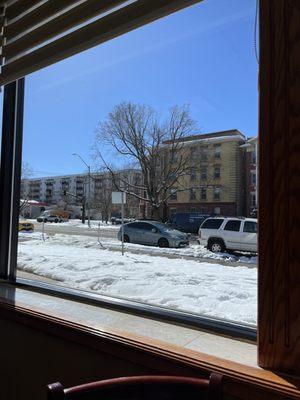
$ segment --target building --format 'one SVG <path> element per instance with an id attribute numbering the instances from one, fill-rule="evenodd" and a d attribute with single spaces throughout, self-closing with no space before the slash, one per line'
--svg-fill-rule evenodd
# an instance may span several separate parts
<path id="1" fill-rule="evenodd" d="M 245 144 L 241 145 L 241 147 L 245 153 L 245 195 L 245 209 L 246 210 L 245 215 L 249 216 L 254 209 L 257 210 L 258 206 L 258 137 L 254 137 L 248 139 Z"/>
<path id="2" fill-rule="evenodd" d="M 186 174 L 178 180 L 177 184 L 171 190 L 171 195 L 168 202 L 169 211 L 169 215 L 181 212 L 195 212 L 219 214 L 232 216 L 237 215 L 244 215 L 245 210 L 244 167 L 244 156 L 240 146 L 246 142 L 246 137 L 239 131 L 235 129 L 224 131 L 190 136 L 181 139 L 182 145 L 179 151 L 189 159 L 189 167 Z M 167 140 L 166 145 L 172 143 Z"/>
<path id="3" fill-rule="evenodd" d="M 67 209 L 71 207 L 81 206 L 84 200 L 88 203 L 89 191 L 90 189 L 90 201 L 91 207 L 95 214 L 103 213 L 108 217 L 113 212 L 119 212 L 118 206 L 112 207 L 111 200 L 111 192 L 116 189 L 111 175 L 108 171 L 101 173 L 92 173 L 89 180 L 89 174 L 76 174 L 57 176 L 52 176 L 29 179 L 23 179 L 21 182 L 21 191 L 20 198 L 46 203 L 48 207 L 57 206 Z M 140 171 L 135 169 L 125 169 L 118 172 L 117 176 L 127 182 L 131 183 L 138 182 L 140 178 Z M 139 201 L 131 196 L 127 196 L 129 200 L 125 208 L 125 213 L 129 216 L 136 216 L 139 211 Z"/>

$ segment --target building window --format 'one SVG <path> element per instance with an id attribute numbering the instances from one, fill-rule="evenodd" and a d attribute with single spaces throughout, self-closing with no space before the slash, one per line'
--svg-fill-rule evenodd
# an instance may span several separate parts
<path id="1" fill-rule="evenodd" d="M 193 146 L 193 147 L 190 148 L 190 156 L 191 160 L 196 160 L 197 158 L 197 148 Z"/>
<path id="2" fill-rule="evenodd" d="M 221 145 L 219 144 L 215 144 L 214 147 L 214 153 L 215 159 L 220 159 L 221 157 Z"/>
<path id="3" fill-rule="evenodd" d="M 219 166 L 215 166 L 214 169 L 214 179 L 220 179 L 220 175 L 221 167 Z"/>
<path id="4" fill-rule="evenodd" d="M 196 169 L 195 168 L 191 168 L 190 173 L 190 179 L 191 181 L 195 181 L 197 176 L 196 171 Z"/>
<path id="5" fill-rule="evenodd" d="M 221 214 L 221 210 L 220 207 L 215 207 L 214 210 L 214 214 L 216 215 L 220 215 Z"/>
<path id="6" fill-rule="evenodd" d="M 251 200 L 251 207 L 253 208 L 257 207 L 256 198 L 256 193 L 254 193 L 252 192 L 250 196 Z"/>
<path id="7" fill-rule="evenodd" d="M 252 152 L 252 164 L 256 164 L 257 157 L 256 156 L 256 152 L 254 149 Z"/>
<path id="8" fill-rule="evenodd" d="M 256 186 L 256 172 L 252 172 L 251 175 L 251 181 L 253 186 Z"/>
<path id="9" fill-rule="evenodd" d="M 201 179 L 202 181 L 206 181 L 207 179 L 207 168 L 201 168 L 200 172 L 201 174 Z"/>
<path id="10" fill-rule="evenodd" d="M 170 199 L 173 200 L 177 200 L 177 196 L 178 190 L 177 188 L 174 188 L 169 191 L 171 192 Z"/>
<path id="11" fill-rule="evenodd" d="M 190 211 L 191 213 L 195 213 L 196 212 L 196 208 L 195 207 L 191 207 Z"/>
<path id="12" fill-rule="evenodd" d="M 207 161 L 208 159 L 208 146 L 202 146 L 200 150 L 200 157 L 201 161 Z"/>
<path id="13" fill-rule="evenodd" d="M 195 188 L 191 188 L 190 191 L 190 200 L 196 200 L 196 189 Z"/>
<path id="14" fill-rule="evenodd" d="M 201 193 L 201 200 L 206 200 L 207 198 L 207 191 L 206 187 L 201 187 L 200 191 Z"/>
<path id="15" fill-rule="evenodd" d="M 213 194 L 214 200 L 218 200 L 216 201 L 220 200 L 220 188 L 218 187 L 214 187 L 214 191 Z"/>
<path id="16" fill-rule="evenodd" d="M 177 212 L 177 209 L 175 208 L 170 208 L 170 216 L 174 216 Z"/>

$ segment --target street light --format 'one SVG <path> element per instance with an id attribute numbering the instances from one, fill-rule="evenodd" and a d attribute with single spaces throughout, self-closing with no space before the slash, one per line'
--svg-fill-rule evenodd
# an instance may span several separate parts
<path id="1" fill-rule="evenodd" d="M 91 179 L 90 172 L 91 172 L 90 165 L 88 165 L 82 157 L 77 153 L 74 153 L 71 155 L 76 156 L 85 164 L 88 169 L 88 227 L 91 228 L 90 221 L 90 208 L 91 194 L 90 177 Z"/>

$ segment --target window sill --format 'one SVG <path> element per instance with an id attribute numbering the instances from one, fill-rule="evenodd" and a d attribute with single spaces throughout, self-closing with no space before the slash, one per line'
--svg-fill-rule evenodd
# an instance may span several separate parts
<path id="1" fill-rule="evenodd" d="M 300 398 L 300 380 L 294 377 L 282 376 L 262 369 L 256 366 L 257 349 L 255 344 L 185 327 L 95 306 L 80 303 L 3 284 L 0 288 L 0 315 L 6 318 L 14 319 L 26 324 L 35 326 L 39 329 L 50 330 L 55 326 L 58 337 L 64 330 L 79 333 L 80 340 L 87 338 L 99 341 L 104 340 L 113 344 L 125 346 L 129 350 L 141 351 L 150 355 L 177 363 L 205 374 L 214 371 L 224 374 L 224 387 L 225 393 L 243 399 L 258 398 L 258 391 L 264 394 L 263 398 L 287 398 Z"/>

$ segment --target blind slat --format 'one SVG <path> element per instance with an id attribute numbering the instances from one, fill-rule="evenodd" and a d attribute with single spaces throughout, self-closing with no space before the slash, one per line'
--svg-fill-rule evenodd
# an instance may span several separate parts
<path id="1" fill-rule="evenodd" d="M 24 12 L 29 8 L 34 6 L 39 2 L 36 0 L 16 0 L 14 3 L 10 4 L 6 7 L 6 18 L 9 20 L 17 17 Z"/>
<path id="2" fill-rule="evenodd" d="M 8 19 L 5 27 L 5 31 L 8 37 L 12 38 L 18 35 L 24 31 L 31 28 L 57 13 L 69 6 L 71 6 L 80 0 L 52 0 L 50 1 L 43 1 L 39 3 L 33 8 L 30 9 L 17 19 Z"/>
<path id="3" fill-rule="evenodd" d="M 99 4 L 99 0 L 86 0 L 85 2 L 65 12 L 64 12 L 49 20 L 44 24 L 35 28 L 35 29 L 13 41 L 8 41 L 6 45 L 3 49 L 3 55 L 8 60 L 27 50 L 51 39 L 57 35 L 74 27 L 120 4 L 124 3 L 124 0 L 102 0 Z M 6 29 L 4 29 L 4 35 L 6 35 Z M 37 22 L 35 17 L 34 23 Z"/>
<path id="4" fill-rule="evenodd" d="M 39 43 L 43 44 L 37 36 L 35 40 L 26 44 L 27 53 L 17 53 L 15 58 L 6 58 L 0 76 L 0 85 L 6 84 L 12 81 L 20 78 L 41 68 L 45 67 L 82 51 L 109 40 L 136 28 L 185 7 L 189 6 L 203 0 L 136 0 L 110 12 L 104 16 L 102 15 L 85 25 L 79 27 L 72 32 L 68 32 L 37 48 L 32 47 L 33 43 Z M 90 4 L 90 13 L 95 12 L 96 0 L 86 0 L 86 9 L 77 7 L 78 15 L 74 9 L 73 20 L 68 22 L 73 25 L 80 20 L 87 19 L 88 13 L 88 4 Z M 4 54 L 13 54 L 14 52 L 9 53 L 4 45 Z M 44 35 L 50 35 L 50 31 L 44 31 Z M 99 0 L 99 8 L 104 2 Z M 63 33 L 59 29 L 57 33 Z M 66 25 L 68 20 L 64 20 Z M 17 51 L 22 51 L 19 47 Z M 109 0 L 105 3 L 108 4 Z"/>

